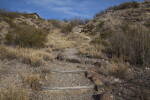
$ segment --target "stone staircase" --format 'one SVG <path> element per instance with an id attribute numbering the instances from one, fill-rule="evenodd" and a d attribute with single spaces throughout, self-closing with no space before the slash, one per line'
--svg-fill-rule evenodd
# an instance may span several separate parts
<path id="1" fill-rule="evenodd" d="M 42 97 L 39 99 L 46 100 L 97 100 L 94 95 L 96 95 L 95 86 L 93 82 L 91 80 L 86 77 L 87 72 L 86 68 L 90 67 L 94 67 L 94 65 L 88 64 L 84 64 L 76 62 L 77 63 L 66 61 L 68 60 L 61 60 L 57 59 L 59 60 L 53 63 L 50 62 L 47 66 L 47 68 L 51 69 L 50 72 L 51 73 L 46 73 L 45 78 L 46 76 L 46 80 L 45 83 L 42 88 L 41 95 L 42 93 Z M 66 49 L 63 51 L 63 55 L 65 55 L 65 59 L 70 59 L 72 62 L 72 59 L 80 61 L 80 57 L 77 56 L 77 50 L 76 48 L 72 48 L 70 49 Z"/>

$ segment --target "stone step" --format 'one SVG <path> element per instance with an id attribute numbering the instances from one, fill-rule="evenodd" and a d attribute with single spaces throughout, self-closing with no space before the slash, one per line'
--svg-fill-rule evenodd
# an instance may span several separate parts
<path id="1" fill-rule="evenodd" d="M 85 70 L 78 70 L 66 71 L 53 70 L 50 72 L 59 73 L 72 74 L 85 73 L 87 71 Z"/>
<path id="2" fill-rule="evenodd" d="M 94 85 L 90 85 L 88 86 L 81 86 L 67 87 L 43 87 L 43 90 L 49 90 L 47 91 L 54 90 L 74 90 L 87 89 L 93 89 L 94 87 Z"/>
<path id="3" fill-rule="evenodd" d="M 85 77 L 85 73 L 74 73 L 73 71 L 73 74 L 69 72 L 69 74 L 55 73 L 48 74 L 46 77 L 46 81 L 47 80 L 44 86 L 47 87 L 65 87 L 80 86 L 91 85 L 93 84 L 89 79 Z"/>
<path id="4" fill-rule="evenodd" d="M 94 96 L 93 95 L 95 92 L 95 90 L 91 88 L 92 89 L 88 88 L 90 89 L 73 89 L 70 87 L 66 88 L 68 89 L 62 89 L 61 87 L 61 90 L 55 90 L 57 89 L 53 88 L 51 89 L 53 90 L 49 90 L 52 88 L 47 88 L 45 90 L 41 91 L 42 93 L 40 94 L 43 94 L 41 98 L 37 100 L 95 100 Z M 56 88 L 58 89 L 58 87 Z"/>

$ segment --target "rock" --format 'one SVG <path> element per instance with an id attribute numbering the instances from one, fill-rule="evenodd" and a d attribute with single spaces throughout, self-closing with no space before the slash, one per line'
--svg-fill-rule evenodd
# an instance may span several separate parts
<path id="1" fill-rule="evenodd" d="M 99 100 L 113 100 L 112 96 L 109 94 L 102 94 L 101 93 L 100 98 Z"/>

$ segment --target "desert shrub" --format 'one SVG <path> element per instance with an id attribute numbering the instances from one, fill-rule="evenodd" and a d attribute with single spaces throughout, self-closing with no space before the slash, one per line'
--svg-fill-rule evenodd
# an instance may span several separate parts
<path id="1" fill-rule="evenodd" d="M 101 40 L 102 39 L 106 39 L 110 37 L 111 37 L 111 36 L 114 32 L 112 30 L 108 30 L 108 31 L 101 32 L 100 35 Z"/>
<path id="2" fill-rule="evenodd" d="M 4 18 L 4 20 L 8 23 L 11 28 L 15 29 L 17 26 L 13 21 L 13 20 L 8 18 Z"/>
<path id="3" fill-rule="evenodd" d="M 5 37 L 7 43 L 11 44 L 14 43 L 16 45 L 18 45 L 22 47 L 43 47 L 45 42 L 46 42 L 46 38 L 47 34 L 42 31 L 43 30 L 37 29 L 33 26 L 21 24 L 19 25 L 17 26 L 19 27 L 17 27 L 12 31 L 6 35 L 6 39 Z"/>
<path id="4" fill-rule="evenodd" d="M 87 25 L 83 28 L 86 29 L 87 29 L 91 32 L 94 27 L 94 25 L 92 24 L 88 24 L 90 25 Z"/>
<path id="5" fill-rule="evenodd" d="M 42 89 L 41 88 L 40 80 L 41 80 L 39 75 L 29 74 L 31 75 L 29 75 L 24 78 L 24 82 L 29 85 L 32 89 L 32 90 L 36 90 L 35 91 Z"/>
<path id="6" fill-rule="evenodd" d="M 126 62 L 122 62 L 116 63 L 112 62 L 112 63 L 109 68 L 109 74 L 114 76 L 117 77 L 121 77 L 119 78 L 127 76 L 130 74 L 131 74 L 131 69 L 124 63 Z"/>
<path id="7" fill-rule="evenodd" d="M 138 8 L 140 5 L 138 2 L 134 1 L 130 2 L 127 2 L 123 3 L 118 6 L 116 6 L 108 8 L 108 12 L 110 10 L 120 10 L 130 8 Z"/>
<path id="8" fill-rule="evenodd" d="M 66 23 L 68 23 L 68 20 L 65 18 L 62 20 Z"/>
<path id="9" fill-rule="evenodd" d="M 10 45 L 11 44 L 13 43 L 14 35 L 15 34 L 13 34 L 10 32 L 6 34 L 5 39 L 7 40 L 6 43 Z"/>
<path id="10" fill-rule="evenodd" d="M 139 26 L 140 27 L 138 27 L 131 29 L 125 31 L 121 33 L 117 33 L 112 36 L 110 40 L 111 46 L 114 53 L 115 51 L 115 55 L 119 57 L 119 56 L 124 55 L 130 58 L 129 61 L 130 62 L 134 64 L 136 64 L 146 66 L 150 66 L 150 37 L 149 37 L 150 35 L 148 31 L 144 31 L 144 29 L 143 28 Z"/>
<path id="11" fill-rule="evenodd" d="M 20 14 L 17 12 L 11 12 L 4 9 L 0 9 L 0 16 L 2 17 L 6 17 L 12 19 L 18 17 L 19 17 Z"/>
<path id="12" fill-rule="evenodd" d="M 89 21 L 90 23 L 90 19 L 85 19 L 85 23 L 86 25 Z"/>
<path id="13" fill-rule="evenodd" d="M 70 22 L 74 24 L 75 25 L 84 25 L 85 24 L 85 20 L 82 19 L 77 17 L 73 17 L 75 18 L 70 19 Z"/>
<path id="14" fill-rule="evenodd" d="M 97 39 L 94 39 L 90 42 L 93 44 L 100 44 L 104 46 L 108 46 L 109 42 L 108 44 L 108 41 L 105 40 L 100 38 L 95 38 Z"/>
<path id="15" fill-rule="evenodd" d="M 69 23 L 63 27 L 61 28 L 61 32 L 64 33 L 68 33 L 72 31 L 72 29 L 75 25 L 75 24 L 71 22 L 72 23 Z"/>
<path id="16" fill-rule="evenodd" d="M 94 17 L 98 17 L 101 16 L 101 15 L 106 13 L 110 11 L 111 10 L 121 10 L 129 8 L 138 8 L 140 5 L 138 2 L 134 1 L 130 2 L 127 2 L 123 3 L 118 6 L 114 5 L 116 6 L 110 7 L 108 8 L 102 11 L 101 11 L 94 16 Z"/>
<path id="17" fill-rule="evenodd" d="M 53 26 L 57 28 L 61 28 L 61 26 L 60 21 L 59 21 L 55 19 L 50 19 L 52 20 L 48 20 Z"/>

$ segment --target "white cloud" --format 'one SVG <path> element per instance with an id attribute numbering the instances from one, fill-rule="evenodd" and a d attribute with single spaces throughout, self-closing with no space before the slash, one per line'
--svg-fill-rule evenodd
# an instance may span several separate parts
<path id="1" fill-rule="evenodd" d="M 78 2 L 75 0 L 31 0 L 27 2 L 30 4 L 33 4 L 46 9 L 53 10 L 57 12 L 61 12 L 62 14 L 62 12 L 69 15 L 76 16 L 88 17 L 88 15 L 86 15 L 87 8 L 86 10 L 85 7 L 89 2 L 90 1 L 86 1 L 88 0 Z M 83 12 L 81 13 L 78 12 Z"/>

